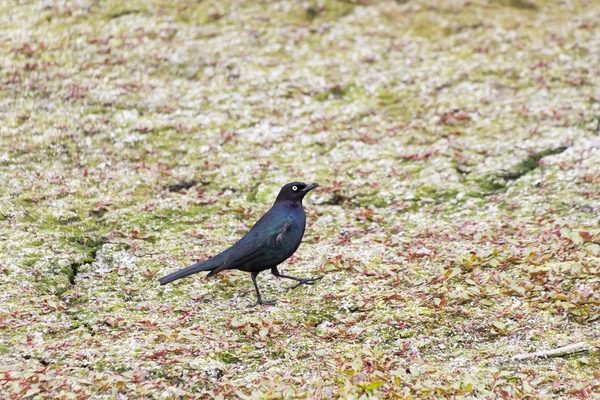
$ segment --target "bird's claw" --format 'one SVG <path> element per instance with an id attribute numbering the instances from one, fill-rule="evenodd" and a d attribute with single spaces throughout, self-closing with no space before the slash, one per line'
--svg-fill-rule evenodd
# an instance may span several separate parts
<path id="1" fill-rule="evenodd" d="M 248 308 L 253 308 L 260 305 L 274 305 L 277 303 L 277 299 L 271 300 L 265 300 L 259 299 L 256 303 L 249 305 Z"/>
<path id="2" fill-rule="evenodd" d="M 312 285 L 316 283 L 316 281 L 317 281 L 323 278 L 323 276 L 318 277 L 312 278 L 299 279 L 297 284 L 290 287 L 289 286 L 289 290 L 292 290 L 304 284 L 307 285 Z"/>

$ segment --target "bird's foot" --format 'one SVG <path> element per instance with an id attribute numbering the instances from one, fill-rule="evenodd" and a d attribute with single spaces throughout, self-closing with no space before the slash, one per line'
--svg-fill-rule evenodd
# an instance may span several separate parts
<path id="1" fill-rule="evenodd" d="M 253 304 L 248 306 L 249 308 L 253 308 L 259 305 L 274 305 L 277 303 L 277 299 L 269 300 L 263 300 L 259 298 L 257 302 Z"/>
<path id="2" fill-rule="evenodd" d="M 310 278 L 297 278 L 298 283 L 297 284 L 290 287 L 289 286 L 289 290 L 292 290 L 304 284 L 307 285 L 312 285 L 323 278 L 323 276 L 318 276 L 320 277 Z"/>

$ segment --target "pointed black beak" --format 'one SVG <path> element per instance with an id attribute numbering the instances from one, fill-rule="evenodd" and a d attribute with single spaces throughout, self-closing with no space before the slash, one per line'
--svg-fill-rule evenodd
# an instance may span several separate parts
<path id="1" fill-rule="evenodd" d="M 320 186 L 318 183 L 307 184 L 306 187 L 302 190 L 306 193 Z"/>

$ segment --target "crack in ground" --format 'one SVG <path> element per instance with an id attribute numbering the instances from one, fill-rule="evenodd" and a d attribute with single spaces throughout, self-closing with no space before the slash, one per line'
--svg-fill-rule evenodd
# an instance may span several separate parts
<path id="1" fill-rule="evenodd" d="M 485 196 L 493 194 L 506 188 L 506 183 L 509 181 L 514 181 L 539 168 L 541 159 L 547 156 L 559 154 L 563 152 L 569 148 L 569 146 L 561 146 L 554 148 L 550 148 L 531 154 L 509 171 L 499 172 L 490 174 L 478 180 L 480 187 L 489 189 L 488 193 L 484 193 Z"/>
<path id="2" fill-rule="evenodd" d="M 96 259 L 98 251 L 103 247 L 102 243 L 91 248 L 91 250 L 88 257 L 76 262 L 73 262 L 70 266 L 70 273 L 68 273 L 69 282 L 71 286 L 76 285 L 76 277 L 79 272 L 79 268 L 84 265 L 93 263 Z"/>
<path id="3" fill-rule="evenodd" d="M 26 360 L 30 360 L 33 359 L 37 361 L 41 364 L 46 367 L 46 366 L 50 365 L 50 362 L 40 357 L 28 355 L 29 354 L 24 354 L 26 355 L 22 355 L 22 358 Z"/>
<path id="4" fill-rule="evenodd" d="M 99 251 L 103 246 L 105 241 L 96 238 L 91 240 L 81 243 L 84 247 L 83 251 L 85 256 L 81 259 L 73 262 L 69 265 L 62 268 L 61 271 L 68 279 L 69 284 L 62 287 L 54 293 L 59 299 L 64 300 L 63 296 L 68 290 L 76 285 L 76 280 L 81 266 L 94 263 L 96 260 L 97 255 Z"/>
<path id="5" fill-rule="evenodd" d="M 508 171 L 502 174 L 497 175 L 507 181 L 512 180 L 516 180 L 534 170 L 539 167 L 539 161 L 543 158 L 547 156 L 559 154 L 565 151 L 569 146 L 559 146 L 561 147 L 546 149 L 541 151 L 530 155 L 524 160 L 515 166 L 515 167 L 512 171 Z"/>

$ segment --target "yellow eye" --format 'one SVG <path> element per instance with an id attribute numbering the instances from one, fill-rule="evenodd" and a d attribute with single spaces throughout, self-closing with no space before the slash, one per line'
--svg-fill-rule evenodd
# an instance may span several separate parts
<path id="1" fill-rule="evenodd" d="M 292 189 L 293 191 L 297 191 L 298 190 L 297 186 L 293 186 Z"/>

